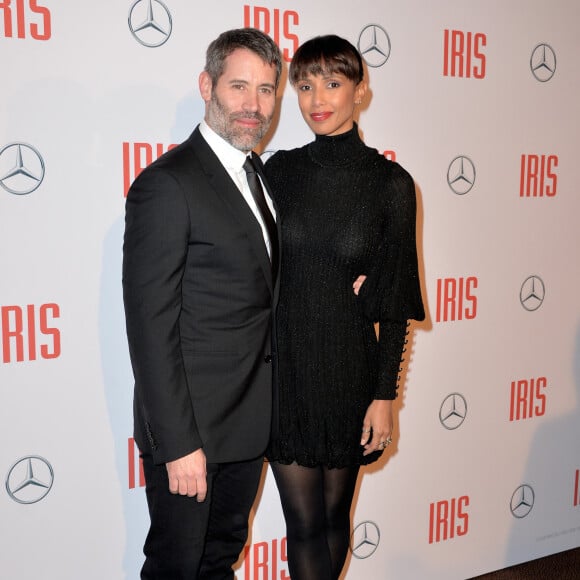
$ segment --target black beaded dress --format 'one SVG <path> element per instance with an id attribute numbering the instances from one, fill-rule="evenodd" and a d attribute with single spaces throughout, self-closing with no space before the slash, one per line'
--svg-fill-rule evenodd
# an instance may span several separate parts
<path id="1" fill-rule="evenodd" d="M 337 136 L 317 136 L 314 142 L 292 151 L 279 151 L 266 163 L 266 176 L 276 202 L 282 230 L 282 254 L 279 304 L 277 310 L 278 408 L 274 410 L 275 424 L 267 455 L 270 460 L 307 466 L 323 465 L 333 467 L 367 464 L 377 459 L 380 453 L 363 456 L 360 441 L 363 418 L 372 399 L 394 399 L 408 318 L 422 320 L 424 316 L 418 274 L 415 231 L 416 201 L 413 179 L 403 168 L 360 141 L 356 124 L 351 131 Z M 354 294 L 352 284 L 361 273 L 368 276 L 358 296 Z M 377 342 L 374 323 L 379 321 L 380 337 Z"/>

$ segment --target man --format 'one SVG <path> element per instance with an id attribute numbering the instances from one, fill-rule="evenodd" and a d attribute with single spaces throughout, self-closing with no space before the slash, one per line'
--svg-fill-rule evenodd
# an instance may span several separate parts
<path id="1" fill-rule="evenodd" d="M 134 181 L 127 196 L 123 270 L 123 283 L 128 341 L 135 380 L 134 407 L 135 438 L 142 454 L 151 524 L 144 548 L 146 558 L 140 578 L 160 580 L 204 578 L 234 578 L 232 568 L 247 538 L 249 509 L 255 499 L 270 428 L 272 397 L 271 313 L 274 300 L 279 236 L 271 214 L 273 207 L 268 197 L 265 210 L 252 196 L 252 177 L 243 168 L 249 152 L 256 147 L 268 129 L 274 112 L 281 67 L 280 51 L 269 37 L 254 28 L 226 31 L 208 46 L 205 70 L 199 76 L 199 88 L 205 104 L 205 118 L 188 139 L 153 163 Z"/>

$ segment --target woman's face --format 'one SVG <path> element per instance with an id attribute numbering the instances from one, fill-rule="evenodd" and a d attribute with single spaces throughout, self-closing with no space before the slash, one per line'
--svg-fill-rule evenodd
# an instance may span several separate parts
<path id="1" fill-rule="evenodd" d="M 353 117 L 355 105 L 360 103 L 366 90 L 366 85 L 363 81 L 357 84 L 340 73 L 324 73 L 320 75 L 311 75 L 299 80 L 295 85 L 298 96 L 300 110 L 306 122 L 313 132 L 318 135 L 333 136 L 349 131 L 353 126 Z"/>

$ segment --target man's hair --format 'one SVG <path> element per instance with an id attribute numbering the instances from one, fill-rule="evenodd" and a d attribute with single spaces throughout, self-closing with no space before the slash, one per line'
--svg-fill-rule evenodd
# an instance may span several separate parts
<path id="1" fill-rule="evenodd" d="M 307 41 L 298 48 L 293 57 L 289 72 L 289 81 L 293 85 L 310 75 L 317 75 L 338 73 L 342 74 L 347 78 L 357 84 L 363 80 L 364 74 L 362 59 L 356 48 L 347 40 L 335 35 L 317 36 Z"/>
<path id="2" fill-rule="evenodd" d="M 238 49 L 246 49 L 253 52 L 269 65 L 274 65 L 276 69 L 276 87 L 278 87 L 282 68 L 282 60 L 280 50 L 272 39 L 260 30 L 253 28 L 240 28 L 224 32 L 211 42 L 207 49 L 205 70 L 209 75 L 214 86 L 216 85 L 224 70 L 226 58 Z"/>

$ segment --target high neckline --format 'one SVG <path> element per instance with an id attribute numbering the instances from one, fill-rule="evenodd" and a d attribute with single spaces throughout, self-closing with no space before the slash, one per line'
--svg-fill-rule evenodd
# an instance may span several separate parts
<path id="1" fill-rule="evenodd" d="M 327 167 L 336 167 L 348 165 L 354 163 L 364 156 L 368 150 L 366 146 L 360 138 L 358 131 L 358 126 L 355 122 L 352 129 L 344 133 L 333 136 L 316 135 L 315 141 L 309 144 L 308 149 L 311 158 L 318 164 Z"/>

